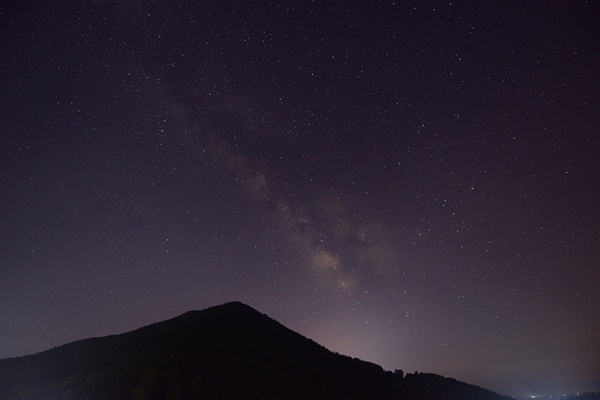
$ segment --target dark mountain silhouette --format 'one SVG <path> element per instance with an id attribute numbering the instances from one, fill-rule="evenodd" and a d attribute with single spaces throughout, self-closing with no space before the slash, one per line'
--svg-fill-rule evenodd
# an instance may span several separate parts
<path id="1" fill-rule="evenodd" d="M 0 360 L 0 398 L 5 400 L 20 399 L 111 399 L 258 399 L 472 399 L 493 400 L 510 399 L 484 389 L 432 374 L 404 374 L 400 371 L 386 372 L 378 365 L 334 353 L 242 303 L 234 302 L 200 311 L 192 311 L 175 318 L 138 329 L 124 334 L 78 341 L 30 356 Z"/>

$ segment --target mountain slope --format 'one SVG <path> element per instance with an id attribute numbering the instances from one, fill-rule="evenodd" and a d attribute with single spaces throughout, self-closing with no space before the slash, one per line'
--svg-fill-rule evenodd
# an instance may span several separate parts
<path id="1" fill-rule="evenodd" d="M 337 354 L 294 332 L 268 317 L 241 303 L 233 302 L 200 311 L 192 311 L 175 318 L 123 334 L 79 341 L 30 356 L 0 360 L 0 398 L 7 399 L 201 399 L 408 399 L 450 398 L 498 400 L 502 397 L 483 389 L 434 375 L 420 374 L 403 376 L 386 372 L 377 365 Z"/>

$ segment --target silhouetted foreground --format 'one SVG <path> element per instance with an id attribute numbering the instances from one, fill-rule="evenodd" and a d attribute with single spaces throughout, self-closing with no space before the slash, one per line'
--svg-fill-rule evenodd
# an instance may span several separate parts
<path id="1" fill-rule="evenodd" d="M 378 365 L 334 353 L 242 303 L 234 302 L 200 311 L 192 311 L 175 318 L 123 334 L 79 341 L 30 356 L 0 360 L 0 399 L 88 399 L 149 399 L 181 400 L 186 399 L 329 399 L 403 399 L 426 400 L 430 399 L 493 400 L 510 399 L 481 388 L 432 374 L 404 374 L 400 371 L 386 372 Z"/>
<path id="2" fill-rule="evenodd" d="M 600 393 L 592 392 L 588 392 L 580 394 L 563 397 L 563 400 L 600 400 Z"/>

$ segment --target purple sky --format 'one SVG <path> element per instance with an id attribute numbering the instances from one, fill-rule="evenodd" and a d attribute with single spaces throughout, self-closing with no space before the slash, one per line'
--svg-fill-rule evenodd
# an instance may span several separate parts
<path id="1" fill-rule="evenodd" d="M 285 1 L 132 1 L 13 1 L 0 7 L 2 52 L 1 75 L 0 210 L 0 358 L 28 354 L 83 338 L 117 333 L 231 300 L 240 300 L 332 350 L 378 363 L 387 369 L 438 373 L 517 397 L 600 390 L 600 3 L 580 1 L 466 2 Z"/>

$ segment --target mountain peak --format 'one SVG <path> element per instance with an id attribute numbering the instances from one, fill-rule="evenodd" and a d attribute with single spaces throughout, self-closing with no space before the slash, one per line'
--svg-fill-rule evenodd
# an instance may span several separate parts
<path id="1" fill-rule="evenodd" d="M 242 302 L 238 301 L 229 301 L 231 302 L 222 303 L 224 304 L 214 306 L 208 309 L 229 310 L 234 310 L 250 312 L 258 313 L 262 315 L 262 313 L 261 313 L 252 307 Z"/>
<path id="2" fill-rule="evenodd" d="M 191 311 L 177 317 L 123 334 L 75 342 L 28 357 L 0 360 L 0 397 L 6 400 L 104 398 L 134 398 L 138 399 L 169 398 L 279 399 L 300 398 L 327 399 L 388 399 L 409 398 L 413 399 L 448 398 L 501 400 L 501 397 L 483 389 L 441 377 L 417 376 L 387 373 L 378 365 L 334 353 L 241 302 L 235 301 L 197 311 Z"/>
<path id="3" fill-rule="evenodd" d="M 181 315 L 191 315 L 201 313 L 211 312 L 212 313 L 216 312 L 220 313 L 241 312 L 245 312 L 263 314 L 258 311 L 252 307 L 242 302 L 238 301 L 232 301 L 221 304 L 209 307 L 205 309 L 199 310 L 190 310 Z"/>

